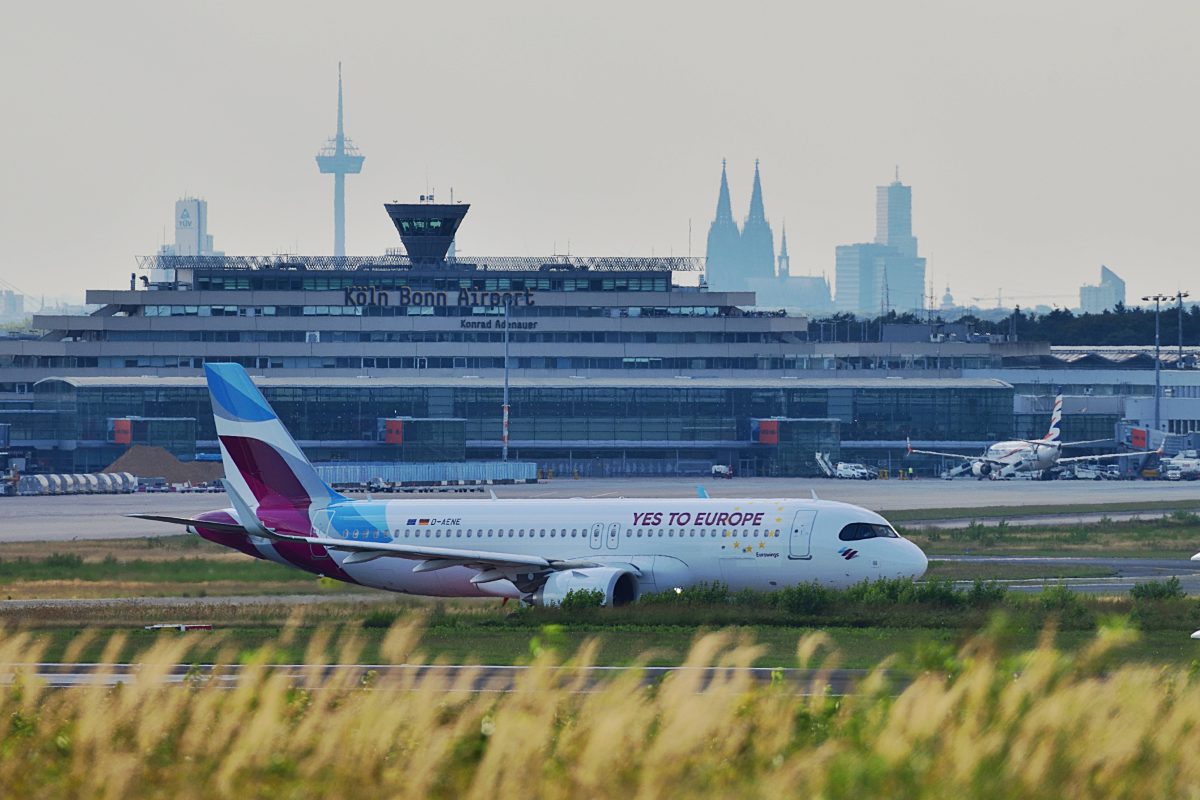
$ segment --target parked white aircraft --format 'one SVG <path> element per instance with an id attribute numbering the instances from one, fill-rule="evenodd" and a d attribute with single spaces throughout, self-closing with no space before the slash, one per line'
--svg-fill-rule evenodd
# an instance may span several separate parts
<path id="1" fill-rule="evenodd" d="M 928 566 L 925 555 L 878 514 L 849 504 L 816 500 L 712 499 L 516 500 L 347 499 L 324 483 L 240 365 L 210 364 L 205 366 L 232 507 L 187 518 L 148 514 L 134 516 L 184 525 L 202 537 L 251 555 L 345 581 L 393 591 L 433 596 L 491 596 L 517 598 L 535 605 L 557 604 L 572 590 L 601 590 L 608 606 L 634 602 L 642 592 L 668 591 L 705 582 L 725 581 L 731 589 L 769 590 L 811 581 L 837 587 L 880 577 L 920 577 Z"/>
<path id="2" fill-rule="evenodd" d="M 1049 430 L 1043 438 L 1038 440 L 1012 440 L 999 442 L 989 446 L 980 457 L 952 453 L 915 449 L 908 442 L 908 453 L 932 455 L 961 460 L 968 463 L 971 474 L 978 478 L 1007 478 L 1021 472 L 1037 473 L 1048 478 L 1051 469 L 1059 465 L 1076 462 L 1114 459 L 1153 453 L 1161 453 L 1161 449 L 1153 451 L 1139 451 L 1086 456 L 1062 457 L 1063 448 L 1095 444 L 1109 440 L 1084 441 L 1064 443 L 1060 441 L 1063 400 L 1061 394 L 1055 398 Z"/>

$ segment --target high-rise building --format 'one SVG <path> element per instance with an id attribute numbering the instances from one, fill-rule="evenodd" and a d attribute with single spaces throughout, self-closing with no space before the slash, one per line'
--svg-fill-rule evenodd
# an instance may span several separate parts
<path id="1" fill-rule="evenodd" d="M 911 187 L 900 183 L 898 177 L 893 183 L 876 188 L 876 236 L 874 242 L 838 246 L 836 250 L 835 283 L 835 306 L 838 311 L 867 316 L 880 315 L 892 310 L 902 313 L 925 309 L 925 259 L 917 256 L 917 240 L 912 234 Z"/>
<path id="2" fill-rule="evenodd" d="M 1107 266 L 1101 265 L 1099 285 L 1083 285 L 1080 289 L 1080 308 L 1082 313 L 1093 314 L 1099 314 L 1125 302 L 1125 282 L 1111 270 Z"/>
<path id="3" fill-rule="evenodd" d="M 912 196 L 911 187 L 900 183 L 897 170 L 896 179 L 889 185 L 876 187 L 876 230 L 875 243 L 891 246 L 907 257 L 915 258 L 917 254 L 917 240 L 912 233 Z"/>
<path id="4" fill-rule="evenodd" d="M 191 197 L 184 197 L 176 201 L 174 214 L 175 236 L 173 245 L 164 245 L 160 252 L 164 255 L 187 256 L 223 255 L 214 249 L 213 237 L 207 232 L 207 202 L 203 199 Z"/>
<path id="5" fill-rule="evenodd" d="M 14 290 L 0 289 L 0 319 L 6 321 L 10 321 L 22 318 L 24 315 L 24 295 Z"/>
<path id="6" fill-rule="evenodd" d="M 887 256 L 889 249 L 886 245 L 870 243 L 860 243 L 849 245 L 836 246 L 835 254 L 835 308 L 839 312 L 868 316 L 880 314 L 885 311 L 887 300 L 884 289 Z"/>

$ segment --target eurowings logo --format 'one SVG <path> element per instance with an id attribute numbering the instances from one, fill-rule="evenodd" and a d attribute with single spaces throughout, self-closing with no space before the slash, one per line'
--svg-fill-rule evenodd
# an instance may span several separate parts
<path id="1" fill-rule="evenodd" d="M 858 551 L 849 547 L 843 547 L 838 552 L 838 554 L 848 561 L 853 559 L 859 555 Z"/>

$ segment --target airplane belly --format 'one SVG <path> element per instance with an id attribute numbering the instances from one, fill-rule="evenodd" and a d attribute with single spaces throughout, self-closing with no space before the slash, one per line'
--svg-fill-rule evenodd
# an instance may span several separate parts
<path id="1" fill-rule="evenodd" d="M 642 569 L 643 574 L 639 580 L 639 589 L 642 594 L 654 592 L 667 592 L 679 588 L 684 588 L 705 581 L 704 577 L 699 579 L 684 561 L 672 556 L 655 555 L 650 558 L 651 569 Z M 631 563 L 644 564 L 646 559 L 644 557 L 640 559 L 631 559 Z"/>
<path id="2" fill-rule="evenodd" d="M 721 579 L 733 591 L 748 589 L 762 591 L 780 588 L 784 583 L 779 560 L 760 558 L 752 554 L 747 556 L 725 557 L 719 559 Z"/>
<path id="3" fill-rule="evenodd" d="M 479 585 L 471 583 L 471 578 L 478 574 L 477 570 L 461 567 L 452 567 L 431 572 L 416 573 L 411 570 L 419 561 L 387 557 L 368 562 L 342 567 L 361 584 L 389 591 L 436 597 L 503 597 L 520 598 L 520 593 L 512 583 L 503 580 Z"/>

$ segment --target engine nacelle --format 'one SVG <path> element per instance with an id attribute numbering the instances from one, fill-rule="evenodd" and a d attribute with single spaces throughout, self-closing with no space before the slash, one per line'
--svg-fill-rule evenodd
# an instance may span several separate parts
<path id="1" fill-rule="evenodd" d="M 622 606 L 637 600 L 640 592 L 637 576 L 629 570 L 612 567 L 595 567 L 589 568 L 564 570 L 551 573 L 544 584 L 527 599 L 534 606 L 560 605 L 570 591 L 602 591 L 604 599 L 603 606 Z"/>
<path id="2" fill-rule="evenodd" d="M 1037 444 L 1032 447 L 1031 461 L 1036 465 L 1035 468 L 1042 465 L 1052 466 L 1057 460 L 1060 453 L 1060 447 L 1057 445 Z"/>
<path id="3" fill-rule="evenodd" d="M 972 474 L 976 477 L 986 477 L 990 475 L 992 471 L 992 467 L 991 463 L 984 461 L 977 461 L 972 466 Z"/>

